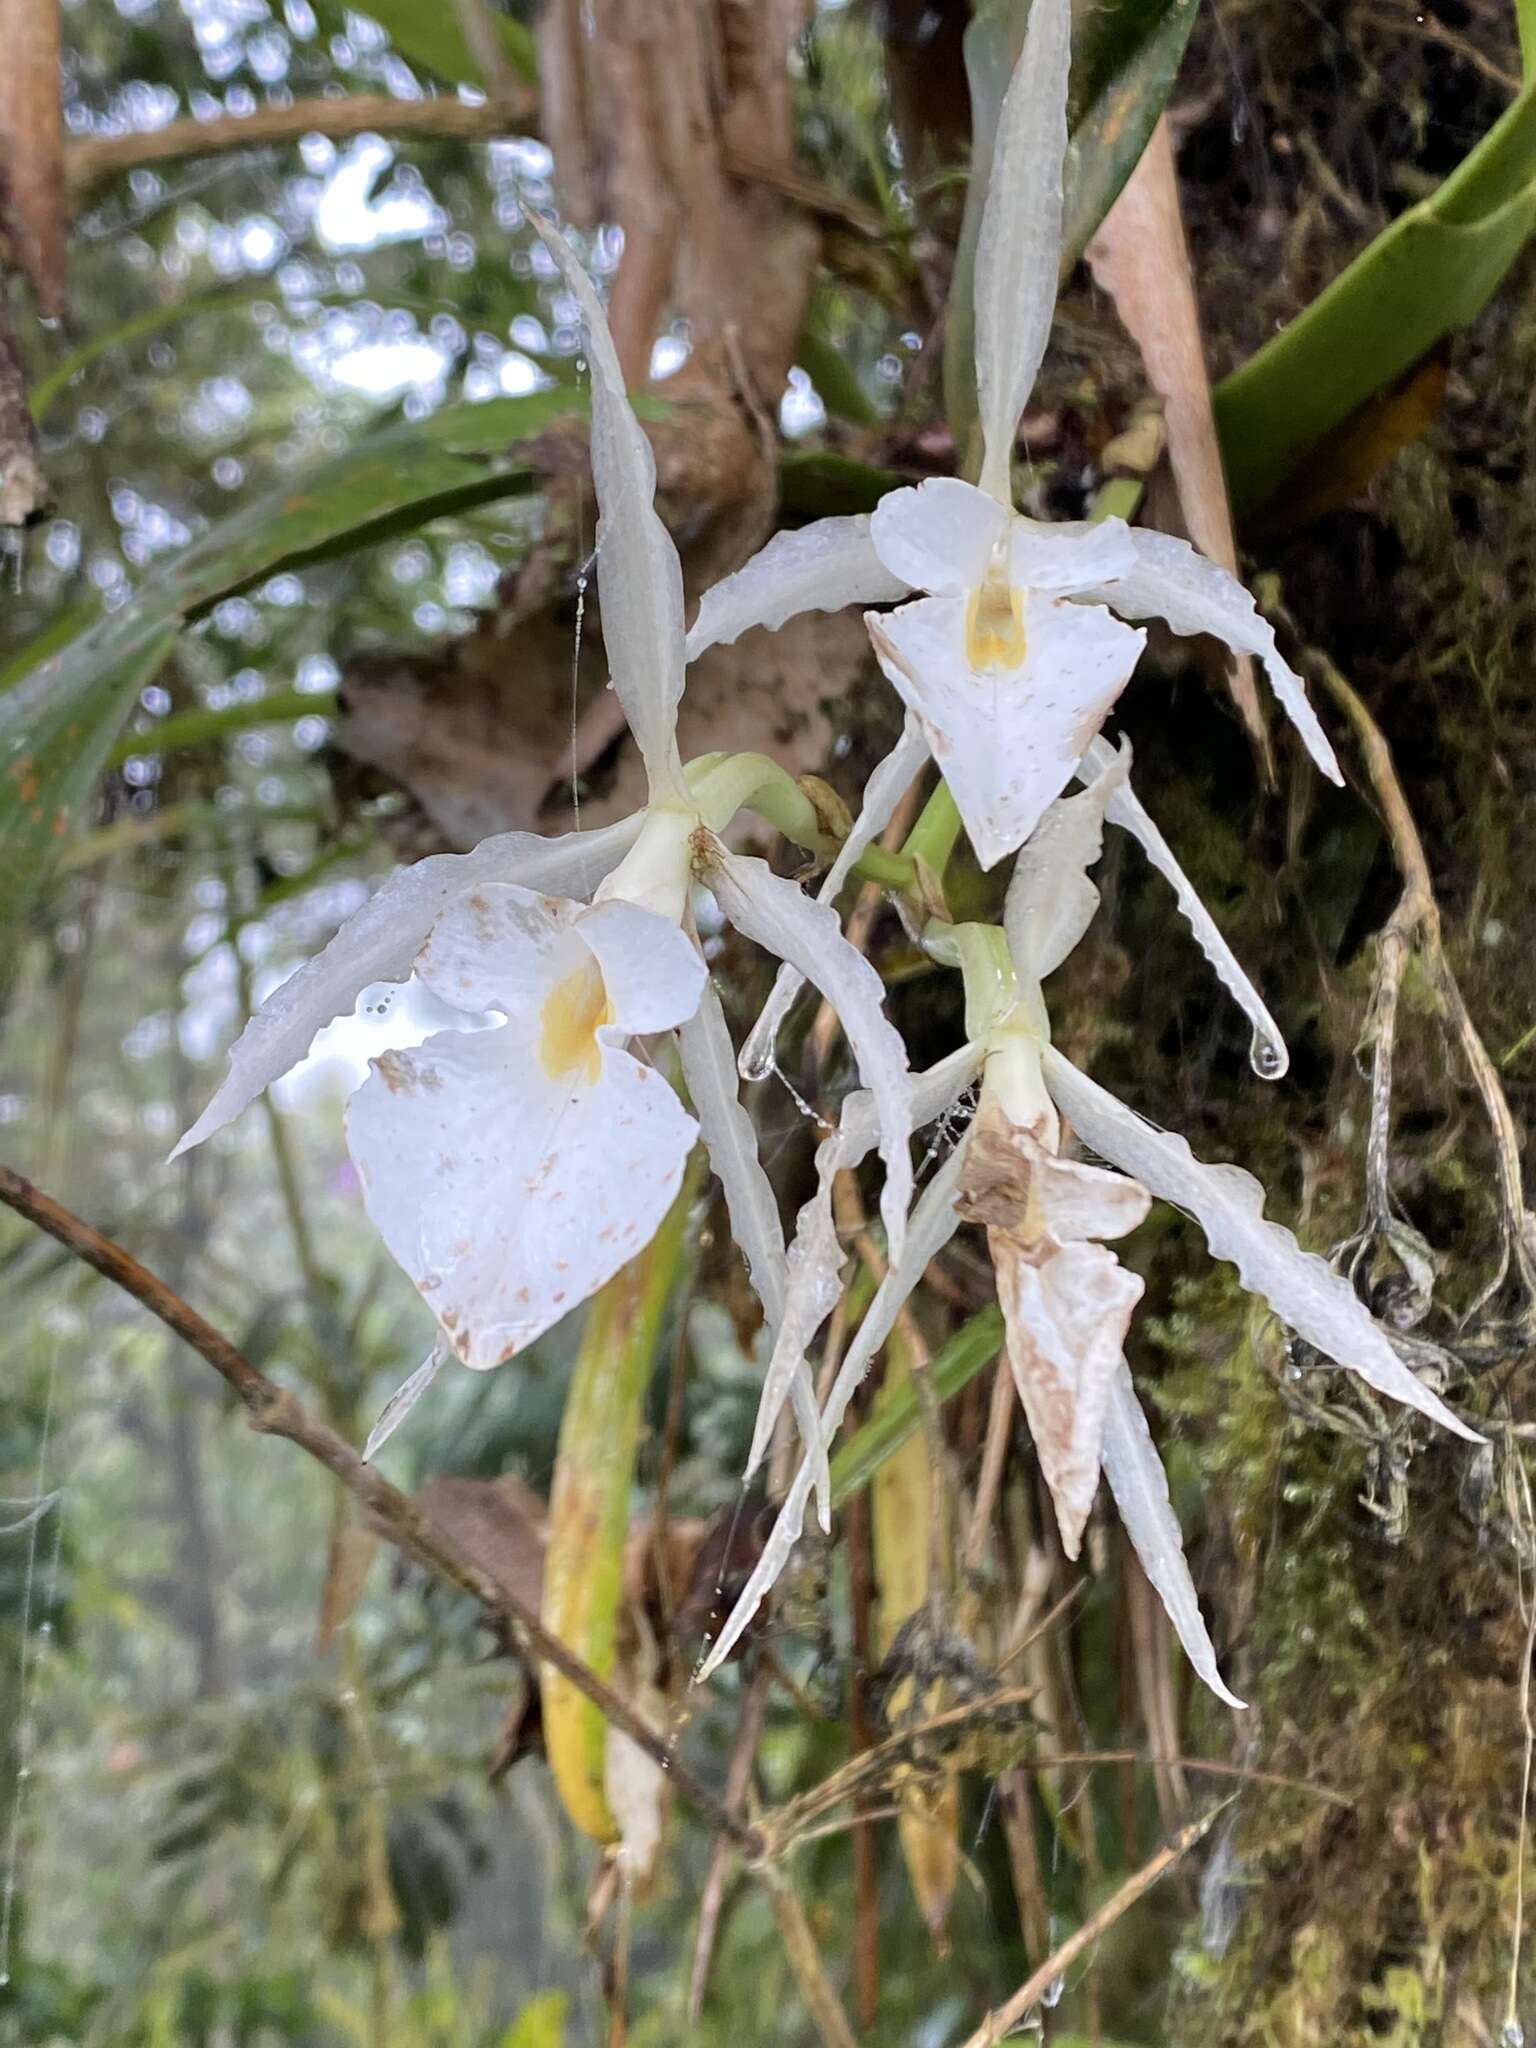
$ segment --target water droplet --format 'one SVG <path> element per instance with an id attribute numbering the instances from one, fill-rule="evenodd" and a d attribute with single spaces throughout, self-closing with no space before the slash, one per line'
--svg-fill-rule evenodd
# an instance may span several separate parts
<path id="1" fill-rule="evenodd" d="M 11 1982 L 11 1977 L 9 1971 L 0 1971 L 0 1988 L 8 1987 Z"/>
<path id="2" fill-rule="evenodd" d="M 1518 2020 L 1509 2020 L 1503 2026 L 1500 2037 L 1500 2048 L 1524 2048 L 1525 2034 L 1523 2027 Z"/>
<path id="3" fill-rule="evenodd" d="M 1058 1976 L 1049 1983 L 1041 1995 L 1041 2003 L 1048 2009 L 1056 2008 L 1062 1998 L 1065 1986 L 1064 1976 Z"/>
<path id="4" fill-rule="evenodd" d="M 1284 1043 L 1255 1031 L 1250 1047 L 1250 1063 L 1255 1073 L 1264 1080 L 1279 1080 L 1289 1069 L 1289 1055 Z"/>

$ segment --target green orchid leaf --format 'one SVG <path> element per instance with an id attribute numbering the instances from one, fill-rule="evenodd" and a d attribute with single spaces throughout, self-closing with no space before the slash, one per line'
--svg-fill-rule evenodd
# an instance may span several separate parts
<path id="1" fill-rule="evenodd" d="M 69 653 L 51 656 L 0 699 L 0 931 L 7 930 L 30 906 L 37 884 L 79 820 L 117 732 L 146 685 L 154 679 L 174 644 L 178 626 L 165 618 L 126 617 L 114 614 L 116 630 L 110 656 L 87 669 L 70 665 Z"/>
<path id="2" fill-rule="evenodd" d="M 923 1424 L 915 1388 L 908 1380 L 841 1446 L 830 1462 L 834 1505 L 839 1507 L 869 1484 L 874 1474 Z M 1003 1341 L 1002 1311 L 993 1303 L 976 1314 L 934 1355 L 927 1370 L 938 1403 L 950 1399 L 998 1357 Z"/>
<path id="3" fill-rule="evenodd" d="M 330 25 L 341 28 L 349 11 L 363 12 L 385 29 L 395 50 L 413 67 L 430 73 L 446 85 L 466 84 L 484 89 L 487 83 L 463 30 L 461 13 L 452 0 L 370 0 L 366 7 L 352 11 L 333 0 L 323 0 L 318 12 Z M 493 3 L 485 9 L 512 70 L 531 84 L 537 81 L 536 54 L 532 32 Z"/>
<path id="4" fill-rule="evenodd" d="M 258 495 L 145 579 L 128 602 L 111 612 L 70 613 L 66 632 L 58 621 L 17 656 L 0 679 L 0 931 L 25 912 L 53 854 L 60 850 L 143 687 L 154 678 L 180 631 L 221 600 L 271 577 L 528 487 L 531 474 L 516 455 L 522 443 L 559 416 L 584 409 L 582 394 L 562 388 L 487 403 L 447 407 L 422 422 L 391 427 L 307 473 Z"/>
<path id="5" fill-rule="evenodd" d="M 1433 195 L 1399 215 L 1300 316 L 1223 382 L 1214 393 L 1217 422 L 1234 510 L 1240 519 L 1271 502 L 1319 445 L 1430 353 L 1444 338 L 1480 315 L 1536 227 L 1536 83 L 1528 83 L 1503 116 Z"/>

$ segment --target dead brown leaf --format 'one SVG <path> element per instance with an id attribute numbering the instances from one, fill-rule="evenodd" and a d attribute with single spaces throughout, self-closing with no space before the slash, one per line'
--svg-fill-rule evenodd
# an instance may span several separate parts
<path id="1" fill-rule="evenodd" d="M 1120 319 L 1139 347 L 1149 380 L 1165 407 L 1168 450 L 1185 522 L 1194 545 L 1231 572 L 1236 573 L 1235 538 L 1216 431 L 1197 300 L 1181 210 L 1167 116 L 1160 118 L 1138 165 L 1085 253 L 1095 279 L 1114 301 Z M 1250 657 L 1234 657 L 1228 671 L 1229 690 L 1267 775 L 1271 769 L 1269 742 Z"/>

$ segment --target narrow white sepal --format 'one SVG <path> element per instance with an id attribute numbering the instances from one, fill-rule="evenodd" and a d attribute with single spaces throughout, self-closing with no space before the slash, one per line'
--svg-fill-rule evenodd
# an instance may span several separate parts
<path id="1" fill-rule="evenodd" d="M 1234 1264 L 1245 1287 L 1264 1298 L 1279 1318 L 1338 1365 L 1356 1373 L 1378 1392 L 1412 1407 L 1468 1441 L 1483 1441 L 1404 1365 L 1381 1328 L 1344 1279 L 1319 1256 L 1304 1251 L 1289 1229 L 1263 1217 L 1264 1189 L 1252 1175 L 1234 1165 L 1199 1162 L 1182 1136 L 1156 1128 L 1084 1075 L 1052 1047 L 1045 1048 L 1041 1065 L 1052 1096 L 1085 1143 L 1161 1197 L 1195 1216 L 1214 1256 Z"/>
<path id="2" fill-rule="evenodd" d="M 707 982 L 696 1014 L 679 1028 L 678 1038 L 683 1074 L 712 1168 L 721 1183 L 735 1240 L 742 1252 L 770 1329 L 776 1329 L 783 1318 L 787 1262 L 777 1202 L 759 1155 L 756 1128 L 739 1101 L 735 1055 L 718 993 Z"/>
<path id="3" fill-rule="evenodd" d="M 806 895 L 795 883 L 780 878 L 760 859 L 736 856 L 715 839 L 709 846 L 704 877 L 731 923 L 745 936 L 796 968 L 831 1002 L 840 1019 L 862 1080 L 875 1099 L 880 1121 L 879 1147 L 886 1170 L 880 1205 L 892 1258 L 899 1258 L 914 1179 L 909 1148 L 912 1125 L 912 1082 L 903 1041 L 884 1013 L 884 986 L 874 968 L 846 940 L 834 911 Z"/>
<path id="4" fill-rule="evenodd" d="M 928 745 L 916 720 L 909 714 L 895 748 L 873 769 L 865 789 L 862 810 L 817 892 L 817 902 L 833 905 L 854 866 L 889 822 L 904 794 L 928 761 Z M 792 1006 L 805 984 L 804 977 L 788 964 L 781 966 L 763 1011 L 743 1044 L 739 1070 L 747 1080 L 762 1080 L 773 1068 L 776 1039 Z"/>
<path id="5" fill-rule="evenodd" d="M 895 1324 L 900 1309 L 921 1280 L 929 1262 L 944 1248 L 960 1225 L 955 1206 L 965 1149 L 963 1139 L 940 1167 L 914 1207 L 902 1259 L 891 1264 L 840 1367 L 822 1412 L 823 1441 L 831 1444 L 854 1395 Z M 792 1556 L 803 1529 L 805 1509 L 812 1494 L 814 1475 L 810 1461 L 802 1461 L 751 1576 L 697 1673 L 700 1682 L 709 1677 L 730 1654 Z"/>
<path id="6" fill-rule="evenodd" d="M 1211 634 L 1236 652 L 1256 656 L 1263 663 L 1274 694 L 1294 724 L 1315 764 L 1333 782 L 1342 785 L 1343 777 L 1330 744 L 1309 701 L 1302 680 L 1281 657 L 1272 625 L 1260 614 L 1251 595 L 1236 578 L 1181 539 L 1142 528 L 1130 529 L 1138 560 L 1134 570 L 1079 594 L 1085 599 L 1110 606 L 1121 615 L 1136 619 L 1161 618 L 1179 635 Z"/>
<path id="7" fill-rule="evenodd" d="M 655 510 L 656 473 L 652 449 L 629 404 L 622 371 L 601 304 L 574 251 L 552 222 L 529 209 L 527 216 L 558 265 L 587 325 L 591 376 L 591 458 L 598 509 L 597 568 L 603 639 L 612 683 L 645 762 L 652 798 L 683 793 L 682 774 L 675 737 L 676 710 L 684 684 L 684 597 L 680 562 L 674 542 Z"/>
<path id="8" fill-rule="evenodd" d="M 230 1052 L 228 1073 L 212 1099 L 169 1157 L 173 1160 L 237 1117 L 264 1089 L 304 1058 L 318 1032 L 338 1017 L 350 1014 L 362 990 L 377 982 L 403 982 L 436 921 L 455 900 L 487 882 L 506 881 L 564 896 L 587 897 L 639 838 L 643 813 L 600 830 L 549 839 L 530 833 L 499 834 L 483 841 L 468 854 L 432 856 L 392 873 L 322 949 L 276 989 L 257 1010 Z"/>
<path id="9" fill-rule="evenodd" d="M 1166 1476 L 1123 1356 L 1113 1373 L 1104 1423 L 1103 1467 L 1123 1524 L 1147 1578 L 1159 1598 L 1192 1666 L 1209 1688 L 1229 1706 L 1243 1711 L 1246 1705 L 1225 1686 L 1184 1554 L 1181 1530 L 1172 1506 Z"/>
<path id="10" fill-rule="evenodd" d="M 797 1357 L 801 1360 L 838 1299 L 840 1275 L 845 1256 L 834 1229 L 831 1188 L 837 1172 L 856 1170 L 876 1144 L 880 1129 L 873 1097 L 866 1090 L 845 1098 L 837 1127 L 821 1142 L 816 1155 L 817 1187 L 799 1213 L 789 1253 L 789 1273 L 783 1327 L 765 1378 L 745 1479 L 749 1482 L 766 1451 L 785 1395 L 795 1384 L 791 1369 Z M 913 1079 L 913 1124 L 919 1129 L 949 1111 L 981 1071 L 986 1049 L 970 1043 Z M 798 1340 L 798 1354 L 787 1348 Z"/>
<path id="11" fill-rule="evenodd" d="M 840 1297 L 842 1268 L 847 1258 L 836 1231 L 832 1208 L 833 1181 L 847 1159 L 841 1131 L 835 1131 L 817 1148 L 817 1189 L 800 1210 L 788 1256 L 788 1278 L 783 1319 L 775 1331 L 743 1481 L 749 1484 L 770 1449 L 773 1432 L 785 1400 L 793 1396 L 797 1383 L 811 1388 L 814 1403 L 814 1380 L 806 1353 Z M 816 1474 L 819 1514 L 825 1527 L 830 1527 L 830 1476 L 824 1469 Z M 807 1453 L 826 1468 L 827 1454 L 818 1416 L 814 1442 L 807 1442 Z"/>
<path id="12" fill-rule="evenodd" d="M 1123 780 L 1110 794 L 1104 815 L 1138 842 L 1152 867 L 1172 886 L 1178 906 L 1200 951 L 1252 1026 L 1254 1070 L 1267 1080 L 1280 1080 L 1289 1069 L 1289 1055 L 1284 1038 L 1261 997 L 1177 861 L 1165 839 L 1128 782 Z M 1103 773 L 1116 754 L 1102 735 L 1090 745 L 1077 772 L 1084 784 Z"/>
<path id="13" fill-rule="evenodd" d="M 802 528 L 778 532 L 742 567 L 705 591 L 686 641 L 686 659 L 691 662 L 711 646 L 731 643 L 753 627 L 776 629 L 793 617 L 809 611 L 835 611 L 847 606 L 895 602 L 907 595 L 911 587 L 884 567 L 870 538 L 870 515 L 860 514 L 818 520 Z"/>
<path id="14" fill-rule="evenodd" d="M 1071 28 L 1071 0 L 1033 0 L 1021 53 L 1002 103 L 975 262 L 976 375 L 984 451 L 983 486 L 1002 503 L 1011 501 L 1010 467 L 1014 437 L 1046 348 L 1055 305 L 1060 262 Z"/>
<path id="15" fill-rule="evenodd" d="M 1099 906 L 1099 892 L 1086 873 L 1101 857 L 1103 824 L 1107 807 L 1124 783 L 1130 764 L 1129 741 L 1119 753 L 1101 741 L 1102 754 L 1093 753 L 1094 773 L 1081 796 L 1060 798 L 1050 805 L 1019 854 L 1005 899 L 1004 924 L 1009 951 L 1020 978 L 1038 984 L 1070 955 L 1087 930 Z"/>
<path id="16" fill-rule="evenodd" d="M 443 1340 L 439 1337 L 424 1363 L 414 1370 L 390 1398 L 381 1412 L 365 1443 L 362 1460 L 368 1464 L 404 1421 L 433 1383 L 451 1355 Z"/>
<path id="17" fill-rule="evenodd" d="M 760 1160 L 755 1127 L 739 1102 L 735 1055 L 720 1002 L 712 984 L 707 984 L 697 1013 L 679 1029 L 678 1038 L 684 1077 L 711 1164 L 722 1185 L 733 1236 L 745 1257 L 752 1282 L 763 1306 L 770 1350 L 770 1364 L 764 1393 L 784 1345 L 789 1268 L 776 1199 Z M 829 1481 L 811 1370 L 802 1345 L 793 1348 L 783 1391 L 791 1400 L 807 1455 L 819 1463 L 818 1485 L 830 1514 Z"/>

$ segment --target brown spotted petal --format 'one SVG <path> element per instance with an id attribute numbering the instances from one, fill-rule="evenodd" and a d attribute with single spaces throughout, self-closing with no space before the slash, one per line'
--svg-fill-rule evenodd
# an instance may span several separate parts
<path id="1" fill-rule="evenodd" d="M 1104 1246 L 1084 1241 L 1055 1247 L 1049 1238 L 1029 1247 L 996 1230 L 989 1233 L 998 1293 L 1007 1331 L 1007 1352 L 1041 1466 L 1052 1495 L 1064 1549 L 1075 1559 L 1098 1482 L 1106 1407 L 1130 1318 L 1144 1287 L 1139 1277 L 1126 1271 Z"/>
<path id="2" fill-rule="evenodd" d="M 1033 1130 L 1014 1124 L 994 1101 L 985 1103 L 969 1147 L 962 1212 L 987 1226 L 1010 1363 L 1056 1511 L 1064 1549 L 1075 1558 L 1097 1483 L 1109 1390 L 1142 1281 L 1124 1270 L 1100 1240 L 1118 1238 L 1137 1226 L 1149 1210 L 1149 1196 L 1138 1182 L 1104 1169 L 1059 1157 Z"/>

